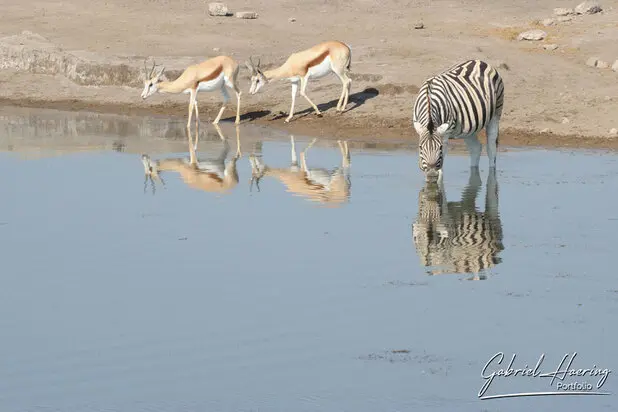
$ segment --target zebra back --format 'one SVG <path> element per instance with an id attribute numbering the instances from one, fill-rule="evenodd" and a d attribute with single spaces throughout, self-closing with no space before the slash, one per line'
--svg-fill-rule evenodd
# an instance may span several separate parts
<path id="1" fill-rule="evenodd" d="M 504 93 L 504 85 L 502 79 L 497 70 L 482 60 L 469 60 L 453 66 L 439 74 L 426 80 L 420 88 L 414 105 L 413 116 L 413 121 L 419 123 L 431 133 L 437 127 L 447 122 L 450 126 L 449 131 L 454 132 L 452 138 L 464 134 L 476 133 L 486 126 L 494 116 L 500 117 L 503 109 Z"/>

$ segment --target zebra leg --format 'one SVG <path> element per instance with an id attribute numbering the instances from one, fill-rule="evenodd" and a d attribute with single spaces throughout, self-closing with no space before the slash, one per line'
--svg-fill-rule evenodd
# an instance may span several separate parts
<path id="1" fill-rule="evenodd" d="M 486 212 L 489 216 L 498 217 L 499 205 L 498 186 L 496 176 L 496 172 L 495 168 L 490 168 L 488 173 L 486 193 L 485 208 Z"/>
<path id="2" fill-rule="evenodd" d="M 470 158 L 470 168 L 478 168 L 479 166 L 480 157 L 482 150 L 482 145 L 478 139 L 476 133 L 465 137 L 464 139 L 466 143 L 469 152 Z"/>
<path id="3" fill-rule="evenodd" d="M 486 128 L 487 142 L 487 153 L 489 160 L 489 168 L 496 168 L 496 156 L 498 144 L 499 132 L 499 116 L 494 116 L 489 122 Z"/>

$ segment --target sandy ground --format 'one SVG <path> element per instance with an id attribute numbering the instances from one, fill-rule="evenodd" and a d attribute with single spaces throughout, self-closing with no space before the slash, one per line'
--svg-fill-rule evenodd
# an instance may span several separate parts
<path id="1" fill-rule="evenodd" d="M 243 66 L 241 73 L 243 96 L 241 111 L 243 122 L 255 122 L 312 135 L 342 137 L 359 136 L 416 138 L 410 126 L 411 108 L 419 85 L 429 76 L 465 59 L 480 58 L 499 67 L 506 86 L 505 110 L 503 115 L 501 142 L 523 144 L 561 143 L 572 147 L 588 142 L 606 147 L 618 146 L 608 131 L 618 127 L 618 71 L 588 67 L 585 63 L 588 58 L 595 56 L 612 64 L 618 57 L 618 1 L 603 1 L 603 13 L 573 17 L 572 21 L 544 27 L 538 22 L 553 17 L 554 7 L 576 7 L 577 1 L 437 1 L 309 1 L 297 2 L 271 1 L 231 1 L 227 3 L 232 11 L 252 10 L 259 13 L 259 19 L 243 20 L 232 17 L 212 17 L 207 14 L 207 2 L 191 0 L 172 1 L 148 0 L 91 2 L 86 0 L 67 0 L 62 2 L 3 0 L 0 36 L 11 36 L 26 30 L 39 34 L 64 50 L 89 53 L 102 59 L 127 58 L 140 67 L 145 57 L 151 56 L 169 69 L 181 69 L 189 62 L 196 62 L 220 54 L 227 54 L 242 62 L 250 56 L 259 57 L 265 67 L 282 63 L 289 54 L 328 39 L 339 39 L 351 45 L 353 53 L 353 83 L 348 111 L 340 115 L 334 111 L 341 88 L 337 78 L 333 76 L 310 83 L 308 93 L 326 114 L 321 119 L 313 115 L 307 102 L 298 97 L 295 118 L 289 125 L 282 122 L 291 100 L 289 84 L 283 82 L 266 86 L 257 96 L 248 95 L 248 72 Z M 80 86 L 61 76 L 42 75 L 6 69 L 0 70 L 0 104 L 80 110 L 186 116 L 188 96 L 156 95 L 142 102 L 137 88 L 110 86 L 104 87 Z M 201 121 L 213 120 L 220 103 L 220 94 L 200 94 Z M 539 27 L 547 32 L 547 39 L 538 42 L 515 40 L 518 32 Z M 232 119 L 235 109 L 232 103 L 223 118 Z M 555 44 L 559 47 L 554 51 L 543 50 L 544 44 Z M 421 20 L 426 28 L 418 30 L 413 27 Z"/>

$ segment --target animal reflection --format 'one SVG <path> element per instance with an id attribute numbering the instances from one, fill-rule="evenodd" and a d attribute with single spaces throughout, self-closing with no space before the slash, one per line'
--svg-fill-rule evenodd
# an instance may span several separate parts
<path id="1" fill-rule="evenodd" d="M 468 183 L 459 202 L 447 202 L 443 182 L 427 182 L 419 193 L 418 214 L 413 226 L 413 240 L 422 265 L 433 268 L 429 273 L 433 275 L 451 273 L 471 273 L 475 275 L 469 280 L 481 280 L 487 278 L 482 272 L 500 263 L 499 253 L 504 249 L 502 227 L 499 215 L 498 186 L 494 169 L 490 169 L 487 180 L 485 212 L 478 212 L 476 206 L 476 200 L 482 184 L 478 168 L 472 167 Z"/>
<path id="2" fill-rule="evenodd" d="M 350 155 L 347 141 L 345 142 L 338 141 L 342 159 L 341 167 L 330 170 L 319 168 L 308 168 L 307 163 L 307 152 L 313 146 L 317 139 L 313 140 L 300 154 L 300 167 L 297 158 L 294 136 L 291 136 L 291 166 L 287 168 L 274 168 L 262 163 L 261 158 L 252 154 L 250 160 L 252 171 L 251 188 L 255 182 L 258 192 L 260 179 L 265 176 L 273 177 L 281 181 L 287 188 L 288 192 L 302 196 L 309 200 L 329 206 L 338 206 L 349 201 L 351 184 L 349 173 L 350 161 Z"/>
<path id="3" fill-rule="evenodd" d="M 147 182 L 151 182 L 153 194 L 155 193 L 155 180 L 161 182 L 165 187 L 165 183 L 161 176 L 161 172 L 166 172 L 170 171 L 177 172 L 188 186 L 194 189 L 210 192 L 223 193 L 228 192 L 238 184 L 239 179 L 236 164 L 241 155 L 239 126 L 236 126 L 236 141 L 237 149 L 235 154 L 229 162 L 225 162 L 229 152 L 229 144 L 218 125 L 213 125 L 217 131 L 223 143 L 223 147 L 218 157 L 211 159 L 198 160 L 196 153 L 198 136 L 196 131 L 195 144 L 187 127 L 187 133 L 189 148 L 189 159 L 183 158 L 167 158 L 153 161 L 148 155 L 142 155 L 142 161 L 145 172 L 145 191 Z"/>

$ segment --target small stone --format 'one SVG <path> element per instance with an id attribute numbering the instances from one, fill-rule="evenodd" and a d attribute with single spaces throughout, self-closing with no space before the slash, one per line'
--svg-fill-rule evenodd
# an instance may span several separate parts
<path id="1" fill-rule="evenodd" d="M 570 120 L 568 118 L 564 117 L 562 120 L 562 124 L 566 124 L 570 123 Z"/>
<path id="2" fill-rule="evenodd" d="M 242 12 L 237 12 L 235 13 L 235 17 L 241 19 L 257 19 L 258 15 L 256 12 L 248 11 L 240 11 Z"/>
<path id="3" fill-rule="evenodd" d="M 618 60 L 617 60 L 613 63 L 612 68 L 612 70 L 616 72 L 618 72 Z"/>
<path id="4" fill-rule="evenodd" d="M 422 22 L 418 22 L 414 24 L 414 29 L 422 29 L 424 28 L 424 24 Z"/>
<path id="5" fill-rule="evenodd" d="M 572 15 L 574 14 L 574 10 L 570 8 L 555 8 L 554 10 L 554 14 L 557 16 L 567 16 Z"/>
<path id="6" fill-rule="evenodd" d="M 296 18 L 292 17 L 290 19 L 289 17 L 289 22 L 296 22 Z"/>
<path id="7" fill-rule="evenodd" d="M 543 20 L 542 19 L 541 24 L 546 27 L 548 26 L 552 26 L 555 25 L 555 20 L 551 18 L 547 18 Z"/>
<path id="8" fill-rule="evenodd" d="M 572 21 L 572 17 L 570 16 L 560 16 L 556 18 L 559 23 L 563 23 L 570 22 Z"/>
<path id="9" fill-rule="evenodd" d="M 594 14 L 602 11 L 601 7 L 597 1 L 584 1 L 584 2 L 578 5 L 574 10 L 576 14 Z"/>
<path id="10" fill-rule="evenodd" d="M 618 130 L 617 128 L 613 128 L 609 130 L 609 135 L 613 137 L 617 137 L 618 135 Z"/>
<path id="11" fill-rule="evenodd" d="M 496 66 L 499 70 L 500 69 L 510 70 L 510 68 L 506 62 L 501 61 L 496 64 Z"/>
<path id="12" fill-rule="evenodd" d="M 216 47 L 214 47 L 213 50 L 215 52 L 219 52 L 220 50 L 220 48 Z"/>
<path id="13" fill-rule="evenodd" d="M 551 129 L 547 128 L 545 128 L 541 130 L 541 133 L 546 134 L 547 134 L 551 133 Z"/>
<path id="14" fill-rule="evenodd" d="M 542 46 L 545 50 L 547 50 L 551 51 L 556 50 L 559 46 L 556 44 L 546 44 Z"/>
<path id="15" fill-rule="evenodd" d="M 213 2 L 208 4 L 208 11 L 211 16 L 227 16 L 231 14 L 226 4 L 225 3 L 217 2 Z"/>
<path id="16" fill-rule="evenodd" d="M 548 35 L 544 31 L 537 29 L 520 33 L 517 38 L 519 40 L 526 40 L 535 41 L 542 40 Z"/>
<path id="17" fill-rule="evenodd" d="M 607 62 L 600 60 L 596 62 L 596 67 L 600 69 L 606 69 L 610 67 L 608 62 Z"/>
<path id="18" fill-rule="evenodd" d="M 598 60 L 599 59 L 595 57 L 591 57 L 586 61 L 586 65 L 592 67 L 596 67 Z"/>

